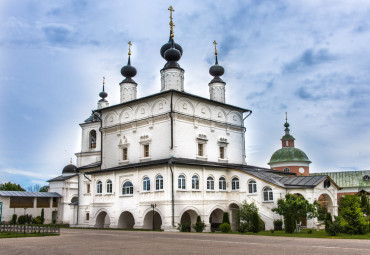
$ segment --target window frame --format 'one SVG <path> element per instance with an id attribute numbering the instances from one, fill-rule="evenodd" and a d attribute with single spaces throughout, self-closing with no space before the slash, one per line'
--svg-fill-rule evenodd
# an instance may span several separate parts
<path id="1" fill-rule="evenodd" d="M 181 190 L 185 190 L 186 188 L 186 178 L 184 174 L 180 174 L 178 177 L 178 189 Z"/>
<path id="2" fill-rule="evenodd" d="M 227 187 L 225 186 L 227 186 L 226 179 L 224 176 L 221 176 L 219 179 L 219 190 L 226 191 Z"/>
<path id="3" fill-rule="evenodd" d="M 160 174 L 158 174 L 155 179 L 156 184 L 155 189 L 156 191 L 160 191 L 163 190 L 164 185 L 163 182 L 163 176 Z"/>
<path id="4" fill-rule="evenodd" d="M 214 190 L 214 177 L 212 176 L 208 176 L 207 179 L 207 190 Z"/>
<path id="5" fill-rule="evenodd" d="M 133 185 L 131 181 L 130 180 L 126 180 L 122 185 L 122 195 L 125 196 L 132 196 L 133 194 Z M 131 184 L 130 186 L 128 185 Z"/>
<path id="6" fill-rule="evenodd" d="M 150 178 L 147 176 L 145 176 L 142 181 L 143 185 L 143 191 L 148 192 L 149 192 L 151 187 L 150 186 Z"/>
<path id="7" fill-rule="evenodd" d="M 257 182 L 253 179 L 251 180 L 249 180 L 248 183 L 248 193 L 251 194 L 256 194 L 257 192 Z"/>
<path id="8" fill-rule="evenodd" d="M 95 149 L 97 144 L 97 133 L 95 129 L 93 129 L 89 131 L 89 149 Z M 95 135 L 93 138 L 93 134 Z"/>
<path id="9" fill-rule="evenodd" d="M 112 194 L 113 192 L 113 187 L 112 182 L 109 178 L 106 183 L 106 193 L 108 194 Z"/>
<path id="10" fill-rule="evenodd" d="M 271 187 L 265 187 L 263 190 L 263 201 L 266 202 L 273 202 L 273 191 Z M 266 198 L 267 196 L 267 200 Z"/>
<path id="11" fill-rule="evenodd" d="M 199 190 L 200 188 L 199 182 L 200 184 L 199 176 L 195 174 L 192 176 L 192 190 Z"/>
<path id="12" fill-rule="evenodd" d="M 102 181 L 98 180 L 96 186 L 96 194 L 102 194 Z"/>
<path id="13" fill-rule="evenodd" d="M 235 176 L 235 177 L 232 178 L 231 184 L 231 188 L 234 192 L 235 191 L 240 189 L 240 183 L 239 178 Z"/>

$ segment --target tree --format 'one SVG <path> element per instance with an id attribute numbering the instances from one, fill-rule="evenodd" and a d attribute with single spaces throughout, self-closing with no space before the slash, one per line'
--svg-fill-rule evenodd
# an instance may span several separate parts
<path id="1" fill-rule="evenodd" d="M 228 212 L 224 212 L 223 215 L 223 219 L 222 223 L 228 223 L 230 225 L 229 215 Z"/>
<path id="2" fill-rule="evenodd" d="M 193 226 L 194 230 L 197 232 L 203 232 L 206 227 L 206 223 L 205 225 L 204 221 L 202 221 L 200 216 L 197 216 L 197 218 L 196 222 Z"/>
<path id="3" fill-rule="evenodd" d="M 310 219 L 314 217 L 317 217 L 318 213 L 317 212 L 318 204 L 316 201 L 311 205 L 303 196 L 294 194 L 289 194 L 289 193 L 285 195 L 285 199 L 279 199 L 277 203 L 278 207 L 271 210 L 283 216 L 284 216 L 285 232 L 288 233 L 293 233 L 296 223 L 300 222 L 302 218 L 306 217 Z"/>
<path id="4" fill-rule="evenodd" d="M 345 232 L 352 234 L 361 234 L 365 233 L 366 229 L 366 223 L 364 218 L 364 214 L 361 207 L 361 202 L 359 197 L 355 195 L 345 195 L 340 198 L 339 203 L 339 214 L 341 217 L 341 223 L 344 228 Z"/>
<path id="5" fill-rule="evenodd" d="M 27 187 L 27 191 L 32 192 L 39 192 L 41 188 L 42 187 L 38 184 L 33 185 L 35 186 L 31 186 L 31 185 Z"/>
<path id="6" fill-rule="evenodd" d="M 48 192 L 48 186 L 44 185 L 46 186 L 41 187 L 39 191 L 40 192 Z"/>
<path id="7" fill-rule="evenodd" d="M 365 192 L 364 191 L 361 195 L 361 207 L 364 214 L 369 215 L 370 215 L 370 207 L 369 200 Z"/>
<path id="8" fill-rule="evenodd" d="M 249 204 L 245 201 L 244 201 L 238 210 L 238 214 L 240 219 L 240 221 L 242 221 L 250 223 L 252 219 L 252 215 L 255 211 L 256 212 L 258 213 L 258 209 L 256 205 L 252 202 L 253 203 Z"/>
<path id="9" fill-rule="evenodd" d="M 44 208 L 42 208 L 41 212 L 40 221 L 41 219 L 41 224 L 44 224 L 45 220 L 44 215 Z"/>
<path id="10" fill-rule="evenodd" d="M 25 189 L 23 188 L 18 184 L 13 183 L 9 182 L 7 183 L 3 183 L 5 184 L 0 183 L 0 190 L 3 191 L 25 191 Z"/>

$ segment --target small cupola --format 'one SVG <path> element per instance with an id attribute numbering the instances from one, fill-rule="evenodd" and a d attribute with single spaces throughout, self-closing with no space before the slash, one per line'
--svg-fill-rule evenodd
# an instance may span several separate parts
<path id="1" fill-rule="evenodd" d="M 99 96 L 102 98 L 98 101 L 97 106 L 97 108 L 100 109 L 106 107 L 110 106 L 109 105 L 109 102 L 105 99 L 108 95 L 105 91 L 105 77 L 103 77 L 103 87 L 102 92 L 99 93 Z"/>
<path id="2" fill-rule="evenodd" d="M 120 102 L 122 103 L 137 99 L 137 83 L 132 79 L 137 73 L 137 72 L 136 68 L 131 65 L 131 48 L 132 44 L 130 40 L 128 43 L 129 47 L 128 54 L 128 61 L 126 66 L 122 67 L 121 72 L 121 73 L 125 78 L 120 84 Z"/>
<path id="3" fill-rule="evenodd" d="M 225 87 L 226 83 L 221 79 L 221 77 L 224 73 L 224 69 L 220 64 L 219 66 L 218 62 L 217 42 L 215 41 L 214 40 L 215 51 L 215 63 L 214 65 L 210 67 L 209 71 L 210 75 L 214 77 L 209 84 L 210 98 L 211 100 L 220 102 L 225 103 Z"/>

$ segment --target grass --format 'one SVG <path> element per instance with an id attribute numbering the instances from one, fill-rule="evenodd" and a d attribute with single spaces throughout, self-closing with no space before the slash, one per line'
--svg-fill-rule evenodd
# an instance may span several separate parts
<path id="1" fill-rule="evenodd" d="M 48 236 L 58 236 L 58 234 L 46 233 L 25 233 L 27 234 L 21 233 L 14 233 L 4 232 L 0 232 L 0 239 L 5 238 L 10 238 L 27 237 L 31 237 Z"/>
<path id="2" fill-rule="evenodd" d="M 274 231 L 274 233 L 271 233 L 271 231 L 262 231 L 258 233 L 254 233 L 250 232 L 242 234 L 238 232 L 233 232 L 233 234 L 249 235 L 268 236 L 272 236 L 291 237 L 295 237 L 314 238 L 318 238 L 339 239 L 370 239 L 370 233 L 367 233 L 363 235 L 352 235 L 341 233 L 336 236 L 330 236 L 323 230 L 318 231 L 313 229 L 311 234 L 309 234 L 307 229 L 305 229 L 298 233 L 295 232 L 291 234 L 285 233 L 285 231 Z"/>

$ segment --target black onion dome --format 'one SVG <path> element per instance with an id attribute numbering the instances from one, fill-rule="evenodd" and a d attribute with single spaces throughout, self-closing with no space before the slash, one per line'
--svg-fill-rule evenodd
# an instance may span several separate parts
<path id="1" fill-rule="evenodd" d="M 181 52 L 175 48 L 174 48 L 170 47 L 172 48 L 166 50 L 164 54 L 165 61 L 166 60 L 170 62 L 171 61 L 176 61 L 180 60 L 181 56 Z"/>
<path id="2" fill-rule="evenodd" d="M 99 93 L 99 96 L 103 99 L 104 99 L 109 95 L 104 91 L 103 91 Z"/>
<path id="3" fill-rule="evenodd" d="M 76 166 L 72 164 L 70 164 L 66 165 L 63 169 L 62 174 L 66 174 L 75 173 L 75 171 L 77 168 Z"/>
<path id="4" fill-rule="evenodd" d="M 137 73 L 137 71 L 135 67 L 131 66 L 130 62 L 130 58 L 129 56 L 128 64 L 126 66 L 122 67 L 121 72 L 121 74 L 125 77 L 134 77 Z"/>
<path id="5" fill-rule="evenodd" d="M 160 50 L 161 57 L 165 59 L 165 52 L 169 49 L 171 48 L 171 36 L 169 40 L 169 41 L 162 46 Z M 174 42 L 174 48 L 178 50 L 179 50 L 181 57 L 183 53 L 183 50 L 181 46 L 181 45 L 178 44 Z M 171 32 L 170 33 L 171 35 Z"/>
<path id="6" fill-rule="evenodd" d="M 224 68 L 221 66 L 217 64 L 216 64 L 212 66 L 211 66 L 209 70 L 210 75 L 215 76 L 222 76 L 224 73 Z"/>

